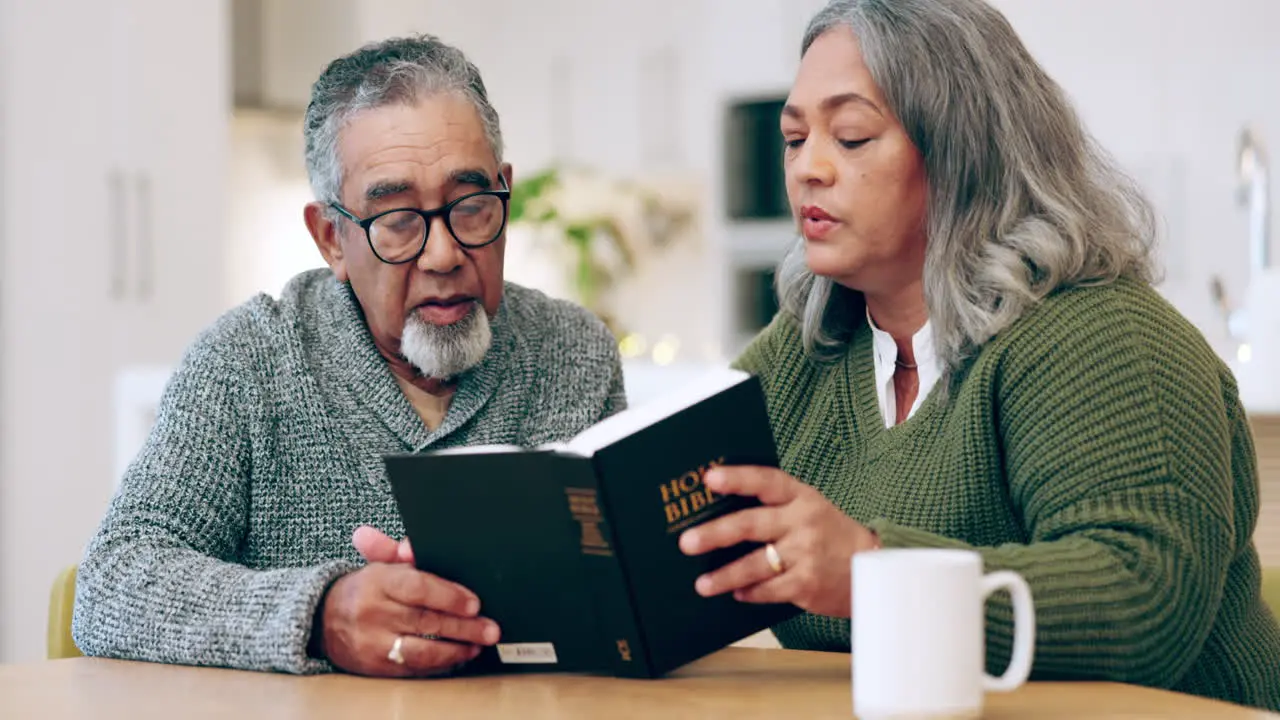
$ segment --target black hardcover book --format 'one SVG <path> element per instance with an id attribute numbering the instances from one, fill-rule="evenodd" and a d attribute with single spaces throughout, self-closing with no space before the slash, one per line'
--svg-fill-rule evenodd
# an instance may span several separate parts
<path id="1" fill-rule="evenodd" d="M 590 428 L 566 444 L 532 449 L 504 446 L 458 448 L 431 453 L 387 456 L 384 460 L 419 569 L 459 582 L 480 595 L 483 614 L 499 622 L 503 637 L 496 648 L 487 648 L 470 667 L 479 672 L 575 672 L 654 678 L 801 612 L 796 606 L 740 603 L 729 594 L 704 599 L 694 591 L 695 578 L 759 547 L 752 542 L 691 558 L 677 547 L 680 532 L 696 524 L 760 503 L 756 498 L 714 495 L 701 482 L 706 469 L 721 464 L 777 466 L 776 450 L 758 378 L 726 370 L 691 388 L 618 414 Z"/>

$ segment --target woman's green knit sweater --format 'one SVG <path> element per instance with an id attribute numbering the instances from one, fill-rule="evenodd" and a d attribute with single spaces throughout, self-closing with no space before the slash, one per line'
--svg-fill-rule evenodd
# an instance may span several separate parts
<path id="1" fill-rule="evenodd" d="M 762 378 L 783 470 L 821 490 L 832 503 L 877 532 L 886 547 L 948 547 L 976 549 L 989 570 L 1014 569 L 1030 582 L 1038 623 L 1033 678 L 1113 680 L 1167 688 L 1280 711 L 1280 628 L 1259 596 L 1260 568 L 1252 538 L 1259 505 L 1254 445 L 1233 377 L 1195 328 L 1146 284 L 1121 282 L 1057 292 L 981 348 L 951 384 L 944 402 L 940 383 L 909 421 L 886 430 L 877 405 L 870 329 L 862 322 L 840 359 L 822 365 L 805 355 L 798 323 L 783 312 L 752 344 L 735 365 Z M 849 620 L 804 614 L 774 629 L 787 647 L 849 651 Z M 1007 595 L 999 594 L 987 605 L 987 664 L 993 673 L 1003 672 L 1011 650 L 1012 620 Z"/>

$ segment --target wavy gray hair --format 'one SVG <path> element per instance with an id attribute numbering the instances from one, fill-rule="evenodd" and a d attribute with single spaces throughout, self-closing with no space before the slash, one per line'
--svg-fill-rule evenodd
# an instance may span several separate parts
<path id="1" fill-rule="evenodd" d="M 1033 59 L 1004 17 L 982 0 L 833 0 L 812 19 L 803 37 L 802 54 L 825 32 L 841 25 L 853 30 L 870 73 L 923 158 L 928 182 L 925 299 L 945 377 L 951 378 L 971 354 L 1053 290 L 1067 286 L 1110 282 L 1126 276 L 1153 282 L 1154 213 L 1134 182 L 1120 170 L 1086 132 L 1062 90 Z M 818 359 L 831 359 L 842 352 L 865 307 L 861 294 L 814 275 L 806 265 L 802 239 L 798 241 L 779 266 L 777 284 L 780 307 L 800 321 L 806 349 Z"/>
<path id="2" fill-rule="evenodd" d="M 364 110 L 395 104 L 410 104 L 435 93 L 455 92 L 469 100 L 475 107 L 496 160 L 502 162 L 503 144 L 498 115 L 491 104 L 479 71 L 461 51 L 430 35 L 415 35 L 368 44 L 330 63 L 314 83 L 304 122 L 305 158 L 309 181 L 316 199 L 323 203 L 338 202 L 342 179 L 342 165 L 337 142 L 340 131 L 354 115 Z"/>

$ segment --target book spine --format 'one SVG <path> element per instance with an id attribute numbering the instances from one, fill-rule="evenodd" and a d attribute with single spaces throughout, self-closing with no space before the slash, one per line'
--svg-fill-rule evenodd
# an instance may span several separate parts
<path id="1" fill-rule="evenodd" d="M 581 562 L 585 581 L 590 587 L 593 595 L 598 633 L 614 675 L 622 677 L 653 678 L 654 674 L 632 599 L 632 594 L 623 564 L 621 549 L 609 520 L 608 505 L 597 482 L 593 459 L 587 458 L 573 458 L 564 463 L 562 474 L 567 499 L 573 516 L 581 528 Z"/>

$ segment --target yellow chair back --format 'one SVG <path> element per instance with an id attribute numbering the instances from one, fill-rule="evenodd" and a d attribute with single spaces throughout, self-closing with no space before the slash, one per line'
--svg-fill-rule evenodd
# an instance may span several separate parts
<path id="1" fill-rule="evenodd" d="M 1275 615 L 1280 618 L 1280 566 L 1275 567 L 1264 567 L 1262 570 L 1262 595 L 1264 602 L 1268 604 Z"/>
<path id="2" fill-rule="evenodd" d="M 51 591 L 48 619 L 47 638 L 47 658 L 52 660 L 77 657 L 82 655 L 73 640 L 71 630 L 75 593 L 77 566 L 72 566 L 63 570 L 56 578 Z"/>

